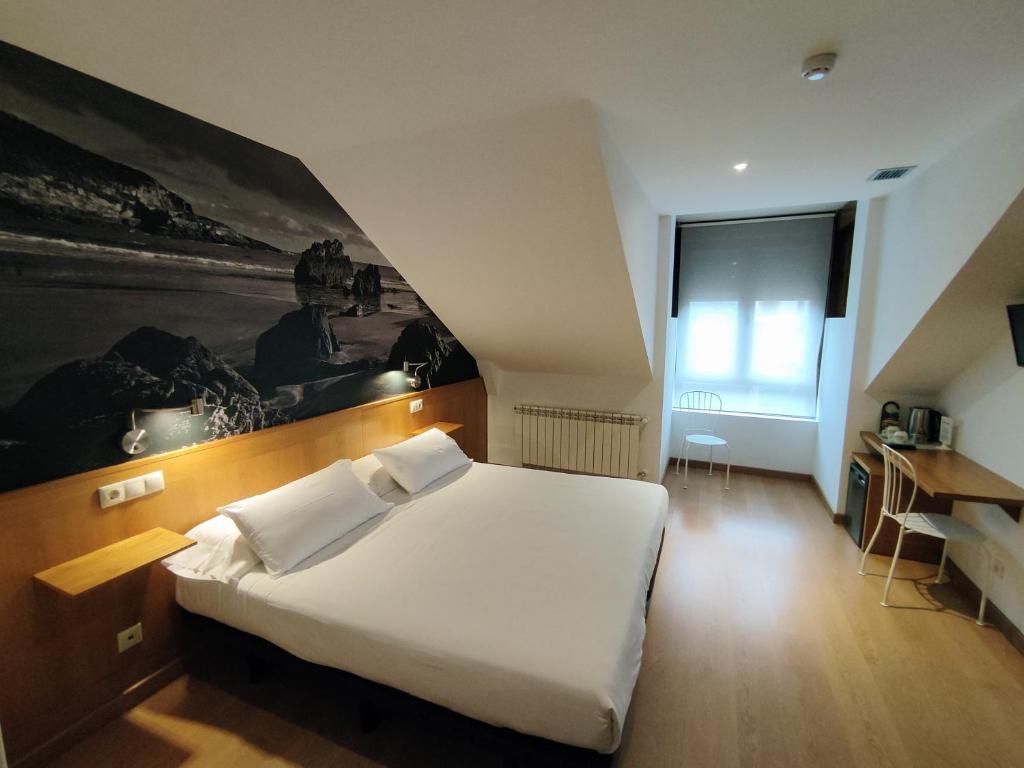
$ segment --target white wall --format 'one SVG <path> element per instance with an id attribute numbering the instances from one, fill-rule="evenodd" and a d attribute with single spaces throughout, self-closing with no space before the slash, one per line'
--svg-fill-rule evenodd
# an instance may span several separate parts
<path id="1" fill-rule="evenodd" d="M 817 423 L 813 420 L 788 419 L 747 415 L 722 414 L 715 431 L 730 442 L 731 460 L 734 465 L 811 475 L 813 470 Z M 672 411 L 672 431 L 670 455 L 674 458 L 682 456 L 683 437 L 691 414 L 677 409 Z M 707 461 L 707 450 L 691 446 L 689 458 Z M 724 458 L 724 451 L 715 449 L 715 463 Z"/>
<path id="2" fill-rule="evenodd" d="M 478 361 L 488 391 L 488 457 L 491 462 L 516 466 L 520 463 L 520 445 L 513 406 L 517 404 L 529 404 L 634 413 L 646 416 L 649 420 L 641 435 L 639 469 L 646 472 L 646 479 L 658 482 L 661 477 L 658 467 L 660 461 L 662 388 L 657 382 L 621 377 L 601 377 L 589 375 L 556 374 L 505 370 L 485 361 Z"/>
<path id="3" fill-rule="evenodd" d="M 826 318 L 823 336 L 818 399 L 818 427 L 814 452 L 812 474 L 833 512 L 837 512 L 846 473 L 844 469 L 846 462 L 845 452 L 847 417 L 853 377 L 853 360 L 858 327 L 865 249 L 869 220 L 875 219 L 878 204 L 871 201 L 862 201 L 858 203 L 854 232 L 845 318 Z"/>
<path id="4" fill-rule="evenodd" d="M 1016 365 L 1008 324 L 1005 331 L 975 365 L 963 372 L 938 394 L 938 407 L 954 419 L 954 449 L 1016 483 L 1024 487 L 1024 369 Z M 1000 508 L 990 504 L 956 503 L 955 513 L 986 533 L 990 539 L 993 553 L 1005 564 L 1005 577 L 992 580 L 991 598 L 1017 627 L 1024 627 L 1024 525 L 1014 521 Z M 984 557 L 972 546 L 951 547 L 951 556 L 976 584 L 982 584 L 986 573 Z"/>
<path id="5" fill-rule="evenodd" d="M 852 253 L 846 317 L 828 319 L 826 323 L 819 390 L 819 419 L 812 473 L 833 513 L 844 514 L 850 452 L 867 450 L 859 436 L 862 430 L 877 430 L 882 402 L 894 400 L 900 403 L 904 416 L 911 405 L 931 405 L 912 395 L 888 393 L 878 396 L 868 393 L 870 345 L 876 323 L 881 321 L 874 311 L 878 286 L 879 235 L 886 212 L 887 198 L 880 197 L 858 202 Z"/>
<path id="6" fill-rule="evenodd" d="M 668 376 L 666 369 L 666 352 L 674 342 L 669 323 L 672 252 L 675 221 L 670 217 L 656 215 L 651 210 L 645 219 L 654 239 L 644 232 L 641 241 L 656 244 L 653 251 L 648 249 L 646 257 L 655 264 L 655 294 L 648 303 L 652 310 L 654 377 L 598 376 L 586 374 L 562 374 L 508 370 L 490 361 L 478 361 L 488 392 L 488 412 L 489 458 L 491 462 L 513 465 L 520 464 L 520 449 L 513 406 L 518 403 L 635 413 L 646 416 L 649 420 L 641 435 L 639 469 L 645 472 L 647 481 L 660 482 L 667 459 L 669 424 L 665 386 Z"/>
<path id="7" fill-rule="evenodd" d="M 659 229 L 651 225 L 654 208 L 602 125 L 601 148 L 611 197 L 620 234 L 622 252 L 626 260 L 648 359 L 654 364 L 655 324 L 659 260 L 650 257 L 659 247 Z"/>
<path id="8" fill-rule="evenodd" d="M 880 231 L 878 288 L 873 313 L 886 317 L 884 323 L 877 324 L 871 336 L 869 367 L 869 379 L 874 379 L 971 255 L 1021 190 L 1024 174 L 1024 101 L 888 197 Z"/>

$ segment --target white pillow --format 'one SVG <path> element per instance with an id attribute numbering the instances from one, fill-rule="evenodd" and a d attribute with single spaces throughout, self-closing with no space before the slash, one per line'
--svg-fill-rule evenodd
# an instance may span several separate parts
<path id="1" fill-rule="evenodd" d="M 276 579 L 308 557 L 369 519 L 390 509 L 393 505 L 382 501 L 352 472 L 350 460 L 341 460 L 322 470 L 260 495 L 241 500 L 218 508 L 218 512 L 232 519 L 249 545 L 262 560 L 269 575 Z"/>
<path id="2" fill-rule="evenodd" d="M 260 560 L 245 541 L 235 523 L 224 515 L 218 515 L 190 529 L 185 535 L 189 538 L 195 540 L 196 544 L 163 560 L 163 565 L 176 575 L 196 579 L 208 579 L 228 583 L 236 581 L 260 564 Z"/>
<path id="3" fill-rule="evenodd" d="M 373 492 L 382 497 L 400 487 L 374 455 L 370 454 L 352 462 L 352 470 Z"/>
<path id="4" fill-rule="evenodd" d="M 373 451 L 373 455 L 377 457 L 389 474 L 410 494 L 415 493 L 446 474 L 471 463 L 470 459 L 465 455 L 454 440 L 440 430 L 433 428 L 421 434 L 390 447 Z"/>

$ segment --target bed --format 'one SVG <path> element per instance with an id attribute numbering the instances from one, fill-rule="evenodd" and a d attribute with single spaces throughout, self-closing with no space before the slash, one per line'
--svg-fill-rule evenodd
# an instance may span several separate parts
<path id="1" fill-rule="evenodd" d="M 232 583 L 177 577 L 176 596 L 182 608 L 263 638 L 298 657 L 398 689 L 486 723 L 607 754 L 616 750 L 641 662 L 647 592 L 656 564 L 667 511 L 667 491 L 656 484 L 475 463 L 453 472 L 412 496 L 398 489 L 382 497 L 396 505 L 320 551 L 281 578 L 273 579 L 259 566 Z"/>

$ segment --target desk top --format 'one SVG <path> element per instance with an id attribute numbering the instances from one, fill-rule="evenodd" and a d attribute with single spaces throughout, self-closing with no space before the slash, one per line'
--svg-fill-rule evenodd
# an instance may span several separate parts
<path id="1" fill-rule="evenodd" d="M 1019 520 L 1021 508 L 1024 504 L 1024 489 L 955 451 L 919 450 L 901 451 L 915 469 L 919 488 L 933 497 L 1001 505 L 1014 519 Z M 878 435 L 868 431 L 863 431 L 859 434 L 866 446 L 874 452 L 880 454 L 882 443 Z"/>

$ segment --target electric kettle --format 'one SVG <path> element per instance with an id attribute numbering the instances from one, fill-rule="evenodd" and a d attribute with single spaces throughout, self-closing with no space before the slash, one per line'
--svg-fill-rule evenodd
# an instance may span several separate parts
<path id="1" fill-rule="evenodd" d="M 932 443 L 937 441 L 941 416 L 938 411 L 925 407 L 911 407 L 909 413 L 907 431 L 912 442 L 916 444 Z"/>

